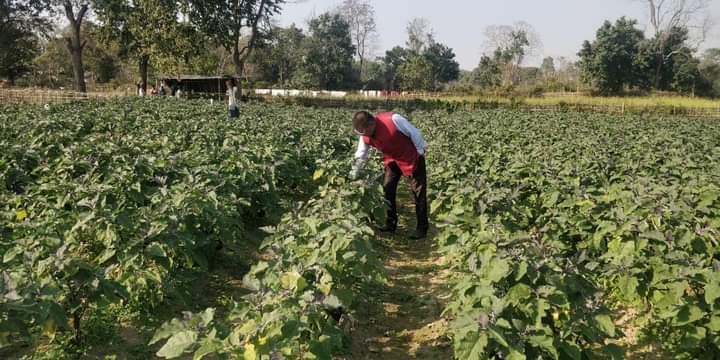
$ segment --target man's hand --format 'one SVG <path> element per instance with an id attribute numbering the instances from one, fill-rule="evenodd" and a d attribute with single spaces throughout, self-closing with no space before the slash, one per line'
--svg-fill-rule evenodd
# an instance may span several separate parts
<path id="1" fill-rule="evenodd" d="M 365 159 L 360 158 L 356 158 L 358 159 L 355 159 L 353 165 L 352 164 L 352 169 L 350 173 L 350 178 L 353 180 L 357 180 L 359 177 L 361 171 L 364 167 L 365 163 Z"/>

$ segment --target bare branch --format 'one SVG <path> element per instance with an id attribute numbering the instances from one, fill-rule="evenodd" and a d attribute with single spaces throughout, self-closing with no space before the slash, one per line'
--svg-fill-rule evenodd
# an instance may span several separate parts
<path id="1" fill-rule="evenodd" d="M 247 44 L 239 52 L 241 60 L 242 62 L 249 56 L 251 51 L 254 47 L 257 37 L 258 29 L 258 25 L 263 17 L 267 0 L 261 0 L 255 17 L 251 21 L 251 29 L 250 38 Z"/>

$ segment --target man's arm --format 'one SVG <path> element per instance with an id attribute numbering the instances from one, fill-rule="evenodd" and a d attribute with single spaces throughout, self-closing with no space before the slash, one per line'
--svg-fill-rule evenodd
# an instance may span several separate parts
<path id="1" fill-rule="evenodd" d="M 360 137 L 357 149 L 355 153 L 354 158 L 352 169 L 350 175 L 351 178 L 355 179 L 359 176 L 359 172 L 363 169 L 367 159 L 368 155 L 369 146 L 363 141 L 362 137 Z"/>
<path id="2" fill-rule="evenodd" d="M 416 149 L 419 155 L 424 155 L 426 145 L 421 133 L 420 130 L 413 126 L 406 118 L 401 115 L 397 114 L 393 114 L 392 120 L 398 130 L 405 135 L 410 138 Z"/>

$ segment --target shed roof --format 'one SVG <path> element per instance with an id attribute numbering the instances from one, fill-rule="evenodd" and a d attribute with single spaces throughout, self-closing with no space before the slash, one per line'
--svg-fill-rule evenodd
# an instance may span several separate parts
<path id="1" fill-rule="evenodd" d="M 232 76 L 226 75 L 220 75 L 222 76 L 214 75 L 170 75 L 165 74 L 157 76 L 159 77 L 157 78 L 164 79 L 188 80 L 220 79 L 227 79 L 232 78 Z"/>

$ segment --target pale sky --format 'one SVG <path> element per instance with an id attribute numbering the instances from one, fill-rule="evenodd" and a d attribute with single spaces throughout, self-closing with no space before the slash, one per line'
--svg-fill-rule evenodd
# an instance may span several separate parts
<path id="1" fill-rule="evenodd" d="M 453 48 L 462 69 L 471 70 L 476 66 L 483 51 L 484 29 L 490 25 L 510 25 L 518 21 L 524 21 L 532 25 L 540 36 L 543 46 L 541 55 L 529 61 L 530 65 L 538 65 L 544 56 L 563 56 L 575 59 L 583 41 L 594 39 L 596 30 L 601 26 L 604 20 L 614 20 L 622 16 L 638 19 L 640 28 L 644 29 L 647 22 L 646 10 L 643 3 L 637 0 L 413 0 L 370 0 L 375 10 L 379 39 L 376 54 L 381 55 L 387 50 L 397 45 L 404 45 L 407 38 L 406 25 L 412 18 L 423 17 L 429 20 L 434 31 L 436 40 Z M 305 29 L 307 21 L 313 13 L 318 15 L 339 5 L 343 0 L 301 0 L 294 3 L 290 0 L 278 18 L 280 25 L 286 26 L 294 23 Z M 716 24 L 702 48 L 720 47 L 720 0 L 711 0 L 710 11 Z"/>

